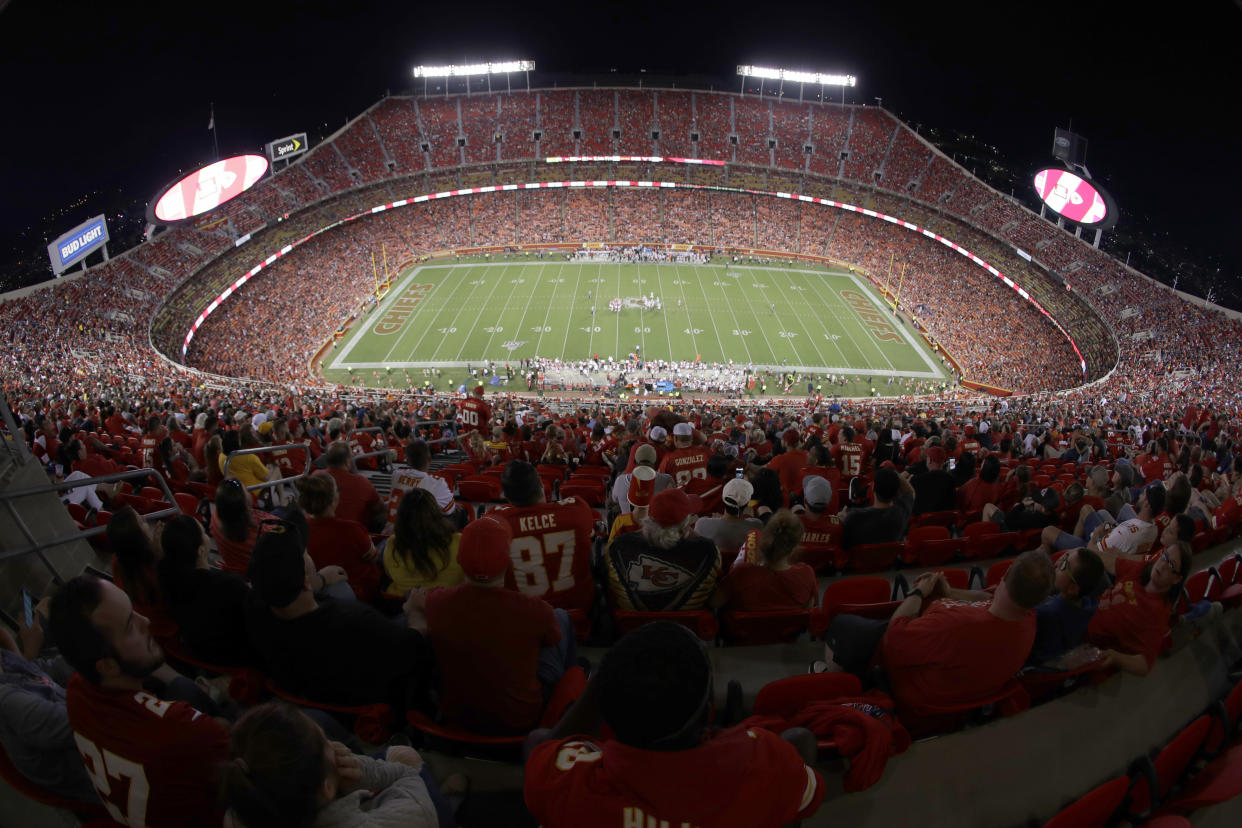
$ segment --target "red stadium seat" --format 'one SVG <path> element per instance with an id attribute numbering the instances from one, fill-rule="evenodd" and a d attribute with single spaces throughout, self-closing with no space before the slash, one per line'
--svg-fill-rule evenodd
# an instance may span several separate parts
<path id="1" fill-rule="evenodd" d="M 394 713 L 387 704 L 379 703 L 367 705 L 336 705 L 314 701 L 299 697 L 281 689 L 273 680 L 267 679 L 265 685 L 268 691 L 284 700 L 300 706 L 348 715 L 354 719 L 354 732 L 362 741 L 374 744 L 383 744 L 388 740 Z"/>
<path id="2" fill-rule="evenodd" d="M 892 600 L 893 587 L 885 578 L 873 576 L 859 576 L 841 579 L 828 584 L 822 597 L 822 606 L 825 617 L 824 626 L 837 614 L 849 614 L 872 618 L 889 618 L 899 602 Z"/>
<path id="3" fill-rule="evenodd" d="M 1143 756 L 1133 764 L 1131 770 L 1132 784 L 1126 811 L 1134 817 L 1141 818 L 1152 814 L 1174 786 L 1183 776 L 1204 745 L 1211 726 L 1211 718 L 1205 715 L 1199 717 L 1177 735 L 1152 759 Z"/>
<path id="4" fill-rule="evenodd" d="M 890 568 L 896 564 L 905 550 L 905 544 L 900 542 L 859 545 L 844 551 L 845 565 L 837 568 L 843 569 L 847 568 L 854 572 L 863 573 L 880 571 Z"/>
<path id="5" fill-rule="evenodd" d="M 1124 801 L 1131 780 L 1125 776 L 1120 776 L 1106 782 L 1079 798 L 1060 812 L 1043 826 L 1043 828 L 1105 828 Z"/>
<path id="6" fill-rule="evenodd" d="M 463 498 L 470 501 L 481 502 L 489 502 L 501 500 L 501 489 L 498 480 L 484 476 L 464 478 L 458 481 L 458 488 Z"/>
<path id="7" fill-rule="evenodd" d="M 902 557 L 902 562 L 908 565 L 919 566 L 935 566 L 949 561 L 966 550 L 966 540 L 950 537 L 949 529 L 939 525 L 929 525 L 911 529 L 905 543 L 905 547 Z"/>

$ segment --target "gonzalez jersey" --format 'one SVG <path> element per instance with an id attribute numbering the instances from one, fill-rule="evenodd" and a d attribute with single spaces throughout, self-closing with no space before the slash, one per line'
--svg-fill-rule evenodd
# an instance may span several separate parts
<path id="1" fill-rule="evenodd" d="M 458 416 L 458 423 L 462 432 L 481 431 L 485 433 L 491 417 L 491 406 L 483 400 L 475 397 L 470 397 L 459 404 L 460 408 Z"/>
<path id="2" fill-rule="evenodd" d="M 665 455 L 657 470 L 674 478 L 675 487 L 684 488 L 692 478 L 705 479 L 707 475 L 707 463 L 711 453 L 705 446 L 692 446 L 677 449 Z"/>
<path id="3" fill-rule="evenodd" d="M 723 732 L 685 751 L 656 751 L 634 748 L 614 740 L 598 745 L 580 738 L 543 742 L 532 751 L 525 769 L 524 796 L 527 807 L 541 825 L 551 828 L 588 825 L 684 828 L 776 828 L 810 816 L 817 810 L 824 794 L 824 783 L 817 771 L 803 763 L 794 747 L 770 731 L 737 727 Z"/>
<path id="4" fill-rule="evenodd" d="M 216 721 L 185 703 L 164 701 L 145 691 L 107 689 L 91 684 L 75 673 L 67 685 L 67 711 L 74 738 L 88 774 L 106 810 L 115 821 L 125 826 L 198 826 L 216 828 L 222 824 L 223 813 L 217 804 L 217 765 L 229 759 L 229 735 Z"/>
<path id="5" fill-rule="evenodd" d="M 488 513 L 507 522 L 512 534 L 510 553 L 513 565 L 506 577 L 506 586 L 545 600 L 553 606 L 569 609 L 589 609 L 594 595 L 594 584 L 591 572 L 592 537 L 597 515 L 584 500 L 568 497 L 558 503 L 540 503 L 526 507 L 498 507 Z"/>

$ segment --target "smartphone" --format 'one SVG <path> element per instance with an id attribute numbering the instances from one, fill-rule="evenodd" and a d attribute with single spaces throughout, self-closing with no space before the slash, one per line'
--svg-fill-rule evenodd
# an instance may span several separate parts
<path id="1" fill-rule="evenodd" d="M 949 458 L 948 465 L 948 469 L 951 471 L 955 470 L 956 464 L 956 458 Z"/>
<path id="2" fill-rule="evenodd" d="M 25 621 L 26 627 L 33 627 L 33 611 L 34 601 L 28 589 L 22 588 L 21 592 L 22 596 Z"/>
<path id="3" fill-rule="evenodd" d="M 745 469 L 737 469 L 735 476 L 736 479 L 740 479 L 744 478 L 745 473 Z"/>

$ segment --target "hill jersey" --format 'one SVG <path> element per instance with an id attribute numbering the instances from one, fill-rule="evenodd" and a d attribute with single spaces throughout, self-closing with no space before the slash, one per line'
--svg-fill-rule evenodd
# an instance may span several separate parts
<path id="1" fill-rule="evenodd" d="M 125 826 L 184 826 L 212 828 L 222 825 L 223 813 L 216 803 L 216 766 L 229 758 L 229 735 L 215 720 L 182 702 L 166 702 L 145 691 L 105 689 L 91 684 L 76 673 L 68 681 L 66 712 L 88 774 L 106 810 L 115 821 Z"/>
<path id="2" fill-rule="evenodd" d="M 489 512 L 492 516 L 505 519 L 512 533 L 510 552 L 513 565 L 506 577 L 506 586 L 545 600 L 553 606 L 569 609 L 589 609 L 594 595 L 594 584 L 591 571 L 592 536 L 597 515 L 584 500 L 567 498 L 559 503 L 541 503 L 526 507 L 499 507 Z"/>
<path id="3" fill-rule="evenodd" d="M 703 479 L 707 478 L 707 463 L 711 453 L 706 446 L 693 446 L 677 449 L 665 455 L 658 468 L 659 472 L 667 474 L 673 477 L 675 486 L 683 488 L 694 478 Z"/>
<path id="4" fill-rule="evenodd" d="M 480 431 L 486 434 L 491 416 L 491 406 L 483 400 L 474 397 L 470 397 L 459 404 L 458 422 L 460 431 L 464 432 Z"/>

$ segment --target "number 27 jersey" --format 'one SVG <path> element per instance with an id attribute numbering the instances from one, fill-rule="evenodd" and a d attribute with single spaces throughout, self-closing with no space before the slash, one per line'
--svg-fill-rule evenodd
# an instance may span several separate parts
<path id="1" fill-rule="evenodd" d="M 558 503 L 541 503 L 526 507 L 500 507 L 491 512 L 495 517 L 505 519 L 512 533 L 510 552 L 513 566 L 506 578 L 506 586 L 543 599 L 555 607 L 585 609 L 590 607 L 595 592 L 590 566 L 592 535 L 597 515 L 585 502 L 576 498 L 568 498 Z"/>
<path id="2" fill-rule="evenodd" d="M 74 738 L 88 774 L 110 816 L 124 826 L 186 826 L 219 828 L 224 816 L 216 801 L 218 765 L 229 758 L 229 736 L 215 720 L 184 703 L 164 701 L 145 691 L 103 689 L 74 674 L 67 685 L 67 711 Z"/>

